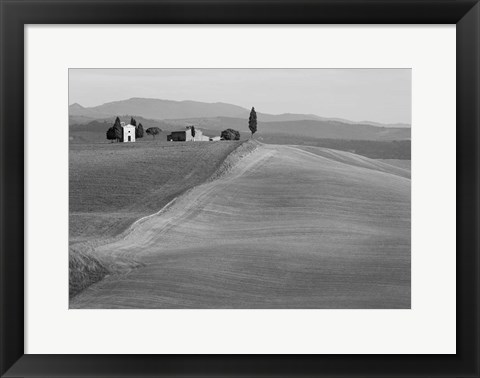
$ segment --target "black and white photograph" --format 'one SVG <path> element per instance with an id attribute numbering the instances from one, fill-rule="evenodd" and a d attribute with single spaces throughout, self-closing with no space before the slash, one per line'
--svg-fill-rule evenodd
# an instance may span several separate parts
<path id="1" fill-rule="evenodd" d="M 410 68 L 241 68 L 177 69 L 157 68 L 70 68 L 68 74 L 69 248 L 69 309 L 411 309 L 411 166 L 412 72 Z"/>

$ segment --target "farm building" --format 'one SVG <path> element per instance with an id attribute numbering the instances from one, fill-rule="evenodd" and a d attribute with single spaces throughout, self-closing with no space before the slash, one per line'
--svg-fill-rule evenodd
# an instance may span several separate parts
<path id="1" fill-rule="evenodd" d="M 198 129 L 197 129 L 192 126 L 187 126 L 185 131 L 173 131 L 171 134 L 167 135 L 167 140 L 170 141 L 208 141 L 211 139 L 207 136 L 203 136 L 202 130 Z M 193 135 L 193 129 L 195 135 Z"/>
<path id="2" fill-rule="evenodd" d="M 123 131 L 123 136 L 122 141 L 125 142 L 135 142 L 135 126 L 131 125 L 132 124 L 125 125 L 125 123 L 123 121 L 121 124 Z"/>

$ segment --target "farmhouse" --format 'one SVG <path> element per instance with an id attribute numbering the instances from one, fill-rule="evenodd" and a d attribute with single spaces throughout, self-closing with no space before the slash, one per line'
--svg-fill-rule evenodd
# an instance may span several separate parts
<path id="1" fill-rule="evenodd" d="M 123 136 L 122 141 L 125 142 L 135 142 L 135 126 L 131 125 L 132 124 L 125 125 L 125 122 L 121 122 L 121 124 L 123 131 Z"/>
<path id="2" fill-rule="evenodd" d="M 170 141 L 208 141 L 211 139 L 207 136 L 203 136 L 203 134 L 201 130 L 193 127 L 194 126 L 187 126 L 185 131 L 173 131 L 171 134 L 167 135 L 167 140 Z"/>

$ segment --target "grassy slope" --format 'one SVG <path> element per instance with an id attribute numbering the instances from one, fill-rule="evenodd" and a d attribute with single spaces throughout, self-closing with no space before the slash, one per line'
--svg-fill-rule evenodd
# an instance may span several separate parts
<path id="1" fill-rule="evenodd" d="M 358 167 L 375 170 L 396 175 L 402 177 L 410 179 L 411 175 L 409 168 L 404 168 L 400 165 L 390 164 L 387 162 L 394 159 L 370 159 L 363 156 L 343 151 L 310 146 L 296 146 L 294 147 L 316 155 L 328 158 L 332 160 Z M 402 162 L 404 160 L 393 160 Z"/>
<path id="2" fill-rule="evenodd" d="M 70 145 L 69 169 L 70 227 L 70 243 L 73 243 L 111 237 L 121 232 L 137 219 L 157 211 L 181 193 L 204 181 L 213 174 L 228 154 L 238 146 L 240 142 L 202 143 L 145 142 L 141 143 L 129 144 L 94 144 Z"/>
<path id="3" fill-rule="evenodd" d="M 366 140 L 329 139 L 313 138 L 309 138 L 302 136 L 297 136 L 282 134 L 269 134 L 261 133 L 256 138 L 264 143 L 272 144 L 293 145 L 299 145 L 320 147 L 338 150 L 342 151 L 346 151 L 373 159 L 396 159 L 411 160 L 411 140 L 405 140 L 384 141 Z"/>
<path id="4" fill-rule="evenodd" d="M 173 204 L 165 213 L 142 222 L 126 237 L 101 247 L 96 252 L 101 256 L 110 256 L 114 259 L 133 257 L 142 264 L 138 269 L 110 276 L 78 295 L 70 304 L 72 308 L 410 308 L 410 180 L 400 175 L 402 171 L 398 168 L 349 153 L 313 148 L 308 151 L 298 147 L 263 145 L 239 161 L 231 171 L 220 179 L 198 186 Z"/>
<path id="5" fill-rule="evenodd" d="M 361 140 L 321 139 L 299 136 L 295 136 L 284 134 L 275 134 L 257 133 L 254 138 L 264 143 L 273 144 L 296 145 L 323 147 L 342 151 L 346 151 L 374 159 L 403 160 L 405 162 L 391 163 L 407 169 L 408 162 L 411 158 L 411 140 L 387 141 Z M 99 143 L 109 143 L 105 138 L 105 133 L 102 128 L 96 129 L 90 126 L 80 127 L 75 126 L 70 129 L 70 144 Z M 164 131 L 155 138 L 158 140 L 166 140 L 168 134 L 176 127 L 162 125 Z M 218 135 L 219 131 L 202 128 L 204 135 L 213 136 Z M 146 136 L 146 138 L 139 140 L 138 143 L 143 143 L 151 140 L 151 136 Z M 245 139 L 249 138 L 249 133 L 241 132 L 241 139 Z"/>
<path id="6" fill-rule="evenodd" d="M 378 159 L 381 161 L 387 164 L 389 164 L 395 166 L 400 167 L 407 170 L 411 170 L 411 160 L 390 159 Z"/>

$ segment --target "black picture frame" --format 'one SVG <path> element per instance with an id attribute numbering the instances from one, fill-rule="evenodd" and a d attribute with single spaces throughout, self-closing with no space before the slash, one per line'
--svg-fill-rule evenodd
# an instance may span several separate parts
<path id="1" fill-rule="evenodd" d="M 0 129 L 1 151 L 1 219 L 1 287 L 0 376 L 5 377 L 112 377 L 175 376 L 270 377 L 274 376 L 371 377 L 479 377 L 479 247 L 478 243 L 479 185 L 479 67 L 480 7 L 478 0 L 326 0 L 261 0 L 196 0 L 101 0 L 97 1 L 81 0 L 0 0 L 1 24 L 1 125 Z M 453 355 L 28 355 L 24 354 L 24 137 L 24 24 L 156 24 L 160 23 L 177 24 L 383 24 L 456 24 L 457 106 L 456 152 L 457 188 L 457 353 Z"/>

